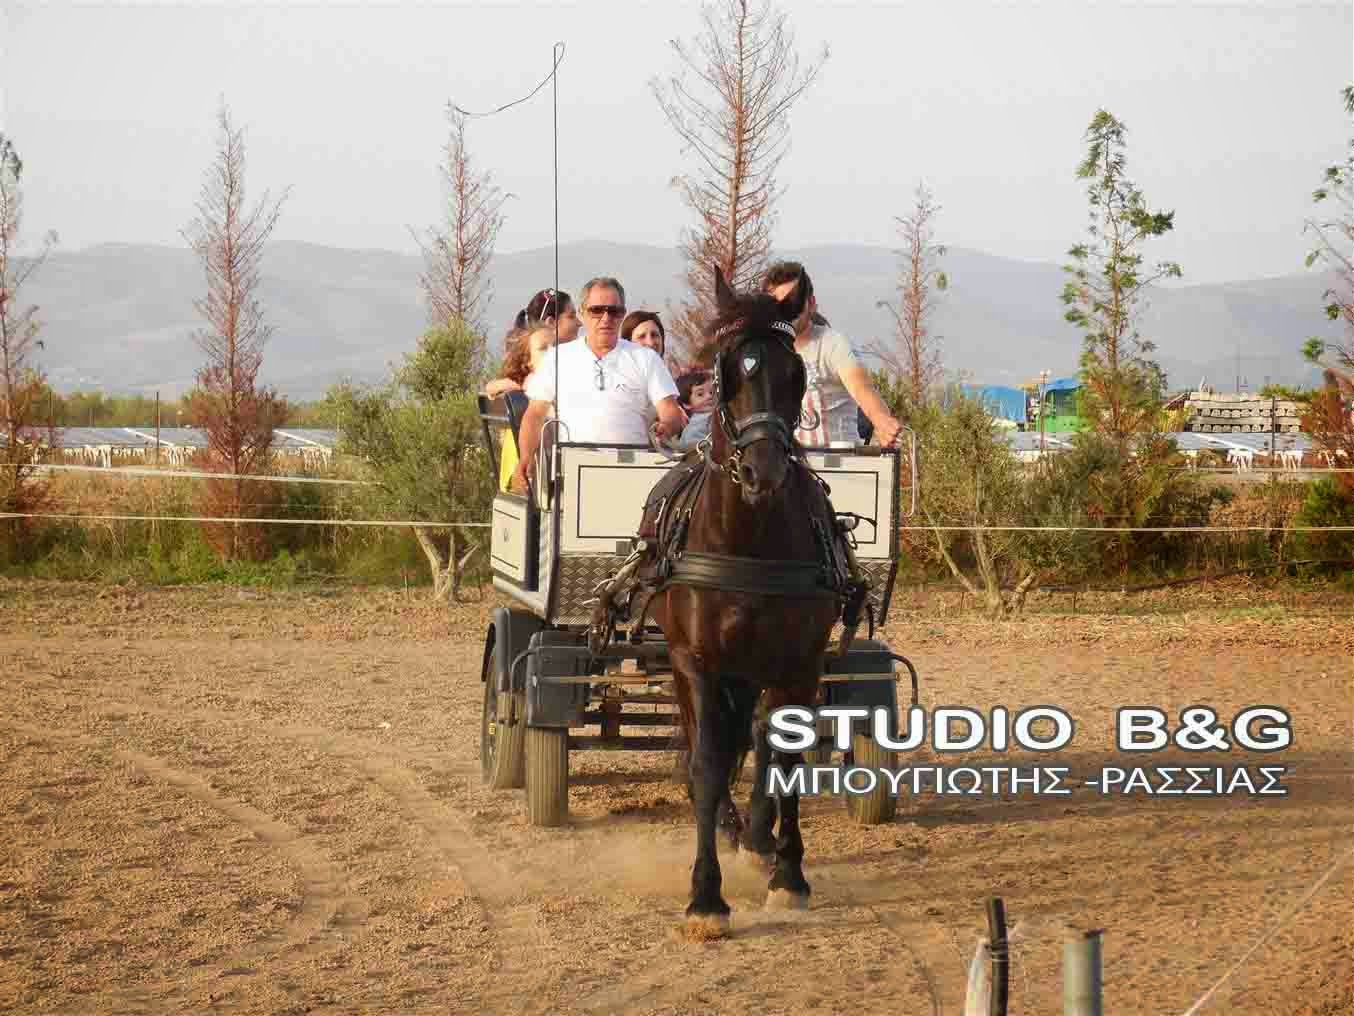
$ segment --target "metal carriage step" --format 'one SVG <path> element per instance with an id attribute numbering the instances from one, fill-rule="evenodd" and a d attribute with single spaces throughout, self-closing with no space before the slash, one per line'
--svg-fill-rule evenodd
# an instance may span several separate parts
<path id="1" fill-rule="evenodd" d="M 569 750 L 627 750 L 650 751 L 674 751 L 679 750 L 673 745 L 671 736 L 636 736 L 614 737 L 588 736 L 570 736 L 568 740 Z"/>
<path id="2" fill-rule="evenodd" d="M 681 722 L 676 712 L 607 712 L 600 710 L 585 711 L 582 717 L 582 725 L 607 725 L 616 723 L 634 726 L 675 726 Z"/>

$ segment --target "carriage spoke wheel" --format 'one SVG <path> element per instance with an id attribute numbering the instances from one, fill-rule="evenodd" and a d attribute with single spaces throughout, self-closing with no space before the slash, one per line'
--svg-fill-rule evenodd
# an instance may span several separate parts
<path id="1" fill-rule="evenodd" d="M 529 825 L 552 827 L 564 825 L 568 816 L 568 729 L 525 727 L 526 792 Z"/>
<path id="2" fill-rule="evenodd" d="M 520 694 L 500 697 L 497 692 L 495 676 L 495 658 L 501 648 L 497 643 L 485 667 L 481 727 L 481 747 L 480 751 L 482 778 L 485 784 L 496 790 L 522 787 L 525 781 L 525 756 L 524 743 L 525 721 L 525 696 Z"/>
<path id="3" fill-rule="evenodd" d="M 861 825 L 877 825 L 891 822 L 896 813 L 898 799 L 891 794 L 889 781 L 880 775 L 874 788 L 868 795 L 844 793 L 847 812 L 854 822 Z M 885 749 L 867 735 L 857 734 L 853 736 L 851 757 L 844 760 L 847 766 L 857 766 L 877 771 L 881 769 L 894 770 L 896 765 L 895 753 Z"/>

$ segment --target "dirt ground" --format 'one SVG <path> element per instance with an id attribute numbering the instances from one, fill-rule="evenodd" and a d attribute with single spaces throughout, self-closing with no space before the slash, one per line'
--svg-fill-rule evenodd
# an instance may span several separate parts
<path id="1" fill-rule="evenodd" d="M 723 865 L 734 933 L 722 942 L 691 944 L 678 934 L 694 847 L 692 818 L 667 753 L 579 753 L 571 756 L 571 825 L 555 831 L 528 827 L 521 791 L 486 791 L 477 770 L 482 636 L 493 600 L 441 609 L 393 591 L 252 593 L 223 588 L 163 590 L 0 582 L 0 803 L 6 815 L 0 859 L 0 1010 L 25 1013 L 334 1012 L 599 1013 L 959 1013 L 989 894 L 1003 898 L 1013 928 L 1010 1014 L 1061 1013 L 1061 946 L 1070 929 L 1103 928 L 1105 1012 L 1354 1015 L 1354 863 L 1341 864 L 1280 930 L 1248 953 L 1354 845 L 1354 603 L 1234 585 L 1159 597 L 1082 599 L 1075 616 L 1055 601 L 1036 601 L 1022 620 L 987 623 L 939 595 L 901 594 L 885 638 L 919 667 L 923 705 L 1059 705 L 1077 720 L 1075 744 L 1055 760 L 1017 756 L 999 761 L 1092 767 L 1187 761 L 1115 754 L 1114 707 L 1212 705 L 1227 717 L 1249 704 L 1278 704 L 1294 714 L 1295 746 L 1280 756 L 1214 755 L 1188 764 L 1286 764 L 1288 798 L 1104 796 L 1079 786 L 1070 797 L 927 797 L 904 801 L 894 822 L 877 828 L 850 825 L 839 797 L 805 799 L 803 822 L 813 906 L 802 914 L 764 911 L 765 878 L 731 861 Z M 1236 973 L 1197 1011 L 1189 1007 L 1234 966 Z M 963 757 L 968 766 L 997 761 L 991 753 Z"/>

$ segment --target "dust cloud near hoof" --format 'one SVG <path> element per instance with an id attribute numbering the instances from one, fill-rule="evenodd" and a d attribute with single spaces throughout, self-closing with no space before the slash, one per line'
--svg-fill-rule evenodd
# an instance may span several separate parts
<path id="1" fill-rule="evenodd" d="M 809 896 L 805 894 L 797 894 L 785 889 L 769 890 L 765 906 L 767 910 L 794 911 L 803 911 L 809 909 Z"/>
<path id="2" fill-rule="evenodd" d="M 755 851 L 740 849 L 736 855 L 736 862 L 745 868 L 761 874 L 770 875 L 775 867 L 775 855 L 762 855 Z"/>
<path id="3" fill-rule="evenodd" d="M 686 918 L 684 931 L 686 939 L 691 942 L 702 942 L 716 940 L 727 937 L 730 932 L 731 921 L 729 915 L 691 915 Z"/>

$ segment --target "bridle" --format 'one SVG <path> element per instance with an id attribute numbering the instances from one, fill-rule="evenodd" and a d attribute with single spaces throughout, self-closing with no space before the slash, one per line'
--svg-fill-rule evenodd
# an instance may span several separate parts
<path id="1" fill-rule="evenodd" d="M 741 485 L 742 481 L 739 471 L 743 450 L 758 441 L 765 440 L 775 442 L 788 457 L 797 457 L 800 453 L 793 435 L 793 428 L 780 413 L 769 411 L 758 412 L 735 418 L 730 412 L 722 379 L 727 357 L 739 369 L 745 379 L 752 377 L 763 364 L 756 354 L 738 359 L 736 354 L 744 344 L 761 336 L 745 333 L 727 349 L 717 353 L 714 360 L 713 375 L 715 418 L 731 449 L 731 453 L 722 465 L 715 463 L 711 457 L 712 442 L 709 435 L 700 442 L 707 466 L 726 473 L 734 484 Z M 795 404 L 801 406 L 807 386 L 807 373 L 802 359 L 794 348 L 795 329 L 789 322 L 775 321 L 768 326 L 775 331 L 773 338 L 794 357 L 796 386 Z M 716 342 L 743 327 L 747 321 L 741 318 L 722 326 L 714 336 Z"/>

